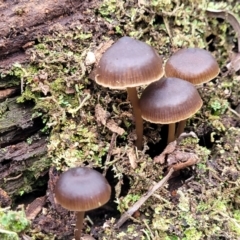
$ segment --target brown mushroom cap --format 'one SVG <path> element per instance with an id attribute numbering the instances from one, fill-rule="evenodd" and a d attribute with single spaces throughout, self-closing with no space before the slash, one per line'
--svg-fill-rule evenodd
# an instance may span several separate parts
<path id="1" fill-rule="evenodd" d="M 165 65 L 165 75 L 168 77 L 174 77 L 182 79 L 190 82 L 194 84 L 201 84 L 209 81 L 216 77 L 219 73 L 219 68 L 218 64 L 215 59 L 211 54 L 211 53 L 203 49 L 197 48 L 186 48 L 178 51 L 171 56 L 168 60 Z"/>
<path id="2" fill-rule="evenodd" d="M 200 96 L 198 92 L 194 86 L 190 83 L 181 79 L 175 78 L 163 78 L 158 81 L 152 83 L 145 88 L 141 96 L 140 101 L 140 106 L 142 113 L 142 118 L 150 122 L 163 124 L 167 124 L 174 123 L 184 120 L 188 118 L 194 114 L 200 109 L 202 105 L 202 101 Z"/>
<path id="3" fill-rule="evenodd" d="M 159 79 L 163 74 L 163 62 L 162 58 L 158 55 L 154 48 L 143 42 L 129 37 L 122 37 L 109 48 L 107 50 L 102 56 L 97 67 L 95 80 L 100 85 L 114 89 L 123 89 L 129 87 L 134 87 L 139 86 L 144 84 L 148 84 Z"/>
<path id="4" fill-rule="evenodd" d="M 111 193 L 111 189 L 106 179 L 98 172 L 92 169 L 85 167 L 75 167 L 77 168 L 72 168 L 65 172 L 61 174 L 59 178 L 55 187 L 55 197 L 58 203 L 63 207 L 69 210 L 83 212 L 97 208 L 103 205 L 109 201 Z"/>

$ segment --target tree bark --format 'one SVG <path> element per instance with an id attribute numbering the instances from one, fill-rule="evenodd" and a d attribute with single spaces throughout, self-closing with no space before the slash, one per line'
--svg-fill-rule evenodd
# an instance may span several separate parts
<path id="1" fill-rule="evenodd" d="M 40 176 L 44 174 L 47 168 L 49 167 L 45 161 L 47 150 L 46 136 L 43 136 L 39 131 L 43 126 L 41 119 L 32 117 L 32 104 L 29 105 L 16 103 L 16 98 L 9 98 L 0 104 L 0 189 L 3 188 L 9 196 L 18 195 L 22 191 L 26 192 L 31 191 L 32 185 L 37 181 Z M 0 194 L 0 200 L 1 198 L 1 192 Z"/>
<path id="2" fill-rule="evenodd" d="M 54 24 L 58 23 L 62 25 L 66 25 L 78 20 L 84 20 L 84 9 L 91 7 L 94 3 L 94 1 L 88 0 L 89 1 L 67 0 L 18 0 L 12 1 L 8 0 L 0 4 L 0 14 L 1 18 L 0 25 L 0 70 L 5 68 L 8 64 L 9 65 L 16 60 L 22 62 L 26 61 L 27 56 L 23 54 L 24 50 L 38 42 L 38 38 L 49 33 Z M 9 60 L 14 57 L 14 61 Z"/>
<path id="3" fill-rule="evenodd" d="M 4 147 L 22 141 L 38 131 L 43 125 L 40 119 L 32 116 L 33 111 L 32 110 L 33 104 L 16 104 L 16 98 L 8 98 L 4 102 L 0 103 L 0 147 Z"/>
<path id="4" fill-rule="evenodd" d="M 6 204 L 9 202 L 7 196 L 12 197 L 24 192 L 31 192 L 33 186 L 39 178 L 48 172 L 49 164 L 48 160 L 46 156 L 47 150 L 47 138 L 39 130 L 44 126 L 40 118 L 33 117 L 33 104 L 20 104 L 16 103 L 16 98 L 20 93 L 20 80 L 13 76 L 9 75 L 9 70 L 13 63 L 26 63 L 30 61 L 29 57 L 26 53 L 27 49 L 38 43 L 39 39 L 57 29 L 60 31 L 64 28 L 70 27 L 72 23 L 76 24 L 88 23 L 84 25 L 88 27 L 90 23 L 88 9 L 95 7 L 97 0 L 87 0 L 85 1 L 73 0 L 6 0 L 0 2 L 0 14 L 1 18 L 0 23 L 0 191 L 0 200 L 3 199 Z"/>
<path id="5" fill-rule="evenodd" d="M 32 142 L 27 142 L 25 141 L 12 145 L 0 149 L 0 188 L 3 188 L 8 194 L 10 196 L 18 195 L 22 193 L 31 192 L 34 184 L 38 178 L 46 174 L 46 169 L 44 169 L 44 156 L 47 152 L 46 141 L 46 137 L 41 137 L 37 134 L 32 136 L 31 135 Z"/>

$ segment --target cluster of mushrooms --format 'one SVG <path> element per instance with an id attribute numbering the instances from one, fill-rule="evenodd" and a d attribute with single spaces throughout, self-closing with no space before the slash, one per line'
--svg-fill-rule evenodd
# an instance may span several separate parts
<path id="1" fill-rule="evenodd" d="M 114 89 L 127 89 L 129 102 L 132 104 L 137 136 L 136 145 L 139 150 L 142 150 L 143 132 L 143 119 L 150 122 L 160 124 L 169 124 L 168 139 L 168 143 L 175 140 L 183 131 L 186 123 L 186 119 L 196 113 L 202 107 L 202 101 L 200 96 L 194 85 L 202 84 L 209 81 L 217 76 L 219 72 L 219 68 L 218 64 L 212 55 L 207 50 L 196 48 L 187 48 L 179 50 L 169 58 L 164 67 L 162 57 L 160 57 L 154 48 L 141 41 L 126 36 L 121 38 L 110 47 L 106 51 L 102 56 L 97 67 L 95 80 L 100 85 Z M 136 87 L 149 84 L 142 93 L 139 100 Z M 175 132 L 175 124 L 178 123 L 178 127 Z"/>
<path id="2" fill-rule="evenodd" d="M 164 67 L 162 57 L 159 56 L 155 49 L 143 42 L 129 37 L 122 37 L 109 48 L 106 51 L 102 56 L 97 67 L 95 80 L 100 85 L 114 89 L 127 89 L 129 100 L 132 104 L 135 121 L 137 139 L 136 144 L 137 148 L 141 151 L 143 138 L 143 119 L 153 123 L 162 124 L 169 124 L 168 139 L 168 143 L 174 140 L 183 132 L 187 119 L 197 112 L 202 107 L 202 100 L 194 85 L 202 84 L 209 81 L 217 76 L 219 72 L 219 67 L 215 59 L 208 51 L 197 48 L 187 48 L 179 50 L 169 58 Z M 77 220 L 76 222 L 75 239 L 80 240 L 84 216 L 84 212 L 100 207 L 110 200 L 111 192 L 111 188 L 106 179 L 98 172 L 92 169 L 85 167 L 78 167 L 70 169 L 62 174 L 58 180 L 55 189 L 55 200 L 63 207 L 72 211 L 76 211 Z M 149 84 L 143 91 L 139 100 L 136 87 Z M 175 126 L 178 123 L 177 131 Z"/>

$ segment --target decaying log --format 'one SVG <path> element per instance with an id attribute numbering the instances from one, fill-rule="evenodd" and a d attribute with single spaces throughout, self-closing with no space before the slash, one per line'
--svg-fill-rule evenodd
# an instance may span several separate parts
<path id="1" fill-rule="evenodd" d="M 46 137 L 42 137 L 38 134 L 34 134 L 36 135 L 31 136 L 31 142 L 24 141 L 16 144 L 17 145 L 11 145 L 7 147 L 0 149 L 0 188 L 2 188 L 11 196 L 20 194 L 20 191 L 31 191 L 32 186 L 37 179 L 46 173 L 44 167 L 44 157 L 47 151 Z"/>
<path id="2" fill-rule="evenodd" d="M 16 98 L 11 98 L 6 100 L 0 104 L 0 147 L 4 147 L 24 140 L 31 136 L 33 134 L 37 132 L 42 126 L 40 119 L 34 118 L 31 104 L 27 105 L 19 104 L 16 103 Z"/>
<path id="3" fill-rule="evenodd" d="M 37 42 L 39 37 L 48 34 L 53 25 L 57 23 L 64 25 L 66 25 L 75 21 L 84 19 L 84 9 L 92 5 L 94 1 L 88 0 L 89 1 L 67 0 L 34 0 L 30 1 L 26 0 L 20 1 L 6 1 L 0 5 L 0 13 L 1 17 L 0 26 L 0 69 L 4 68 L 4 64 L 9 63 L 8 57 L 19 58 L 13 53 L 21 53 L 20 62 L 24 60 L 26 56 L 22 54 L 25 49 Z"/>
<path id="4" fill-rule="evenodd" d="M 12 87 L 14 88 L 9 88 L 1 90 L 0 88 L 0 103 L 2 99 L 3 100 L 4 100 L 9 97 L 13 95 L 17 90 L 17 88 L 16 88 Z"/>
<path id="5" fill-rule="evenodd" d="M 47 148 L 46 137 L 38 133 L 43 126 L 40 119 L 33 116 L 33 104 L 20 104 L 16 102 L 16 97 L 7 99 L 6 96 L 4 101 L 0 103 L 0 188 L 7 193 L 0 195 L 0 200 L 2 202 L 6 194 L 11 197 L 15 195 L 19 195 L 20 191 L 25 192 L 31 191 L 34 184 L 40 176 L 46 174 L 49 166 L 46 159 Z M 7 203 L 5 199 L 4 206 Z"/>
<path id="6" fill-rule="evenodd" d="M 42 136 L 38 133 L 40 129 L 43 126 L 40 119 L 33 117 L 32 104 L 17 104 L 16 97 L 7 99 L 4 102 L 0 103 L 0 188 L 6 191 L 9 196 L 16 195 L 22 190 L 31 191 L 31 185 L 45 172 L 44 163 L 44 159 L 47 151 L 46 136 Z M 27 183 L 30 186 L 26 186 Z"/>

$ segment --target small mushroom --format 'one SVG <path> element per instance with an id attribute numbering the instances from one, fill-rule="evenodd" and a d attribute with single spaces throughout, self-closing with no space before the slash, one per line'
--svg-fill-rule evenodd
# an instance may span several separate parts
<path id="1" fill-rule="evenodd" d="M 168 77 L 174 77 L 182 79 L 187 81 L 195 85 L 206 83 L 214 78 L 218 75 L 220 70 L 217 62 L 215 58 L 211 54 L 211 53 L 203 49 L 197 48 L 186 48 L 178 51 L 173 54 L 168 60 L 165 65 L 165 75 Z M 183 132 L 186 124 L 186 120 L 182 120 L 184 121 L 179 122 L 176 134 L 177 138 Z"/>
<path id="2" fill-rule="evenodd" d="M 106 51 L 102 56 L 100 60 L 96 71 L 96 75 L 95 79 L 98 84 L 113 89 L 123 89 L 127 88 L 128 96 L 133 108 L 133 113 L 135 120 L 137 138 L 136 145 L 138 149 L 142 149 L 143 125 L 143 121 L 141 116 L 141 112 L 139 106 L 139 101 L 136 88 L 138 86 L 156 81 L 163 76 L 163 60 L 152 47 L 145 43 L 141 41 L 128 37 L 122 37 L 109 48 Z"/>
<path id="3" fill-rule="evenodd" d="M 168 60 L 165 65 L 165 73 L 166 77 L 173 77 L 182 79 L 187 81 L 195 85 L 206 83 L 214 78 L 218 75 L 220 70 L 217 62 L 215 58 L 211 54 L 211 53 L 203 49 L 197 48 L 186 48 L 178 51 L 173 54 Z"/>
<path id="4" fill-rule="evenodd" d="M 85 211 L 93 210 L 100 207 L 109 201 L 111 193 L 111 188 L 106 179 L 98 172 L 92 169 L 85 167 L 75 167 L 77 168 L 72 168 L 65 172 L 61 174 L 56 184 L 55 189 L 55 199 L 62 207 L 71 211 L 76 211 L 76 215 L 77 219 L 76 223 L 75 238 L 76 240 L 80 240 L 81 236 L 81 232 L 83 224 L 84 215 Z"/>
<path id="5" fill-rule="evenodd" d="M 175 123 L 186 119 L 190 117 L 194 114 L 200 109 L 202 105 L 202 101 L 200 96 L 198 92 L 194 86 L 190 83 L 181 79 L 175 78 L 163 78 L 158 81 L 152 83 L 145 88 L 141 96 L 140 101 L 140 106 L 142 114 L 143 119 L 153 123 L 164 124 L 169 124 L 168 139 L 168 143 L 169 143 L 175 140 Z"/>

